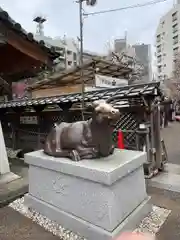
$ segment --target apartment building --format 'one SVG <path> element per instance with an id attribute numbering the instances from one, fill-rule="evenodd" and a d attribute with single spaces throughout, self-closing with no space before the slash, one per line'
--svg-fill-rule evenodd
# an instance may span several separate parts
<path id="1" fill-rule="evenodd" d="M 180 50 L 180 0 L 178 0 L 171 10 L 166 13 L 160 20 L 157 28 L 156 35 L 156 55 L 157 73 L 158 79 L 161 80 L 167 79 L 171 77 L 174 65 L 174 63 L 176 55 Z"/>
<path id="2" fill-rule="evenodd" d="M 56 59 L 55 65 L 55 69 L 58 71 L 59 70 L 68 69 L 68 68 L 77 66 L 79 62 L 79 51 L 78 44 L 74 39 L 65 37 L 61 38 L 59 37 L 53 38 L 42 35 L 37 35 L 34 37 L 38 40 L 42 40 L 45 42 L 46 46 L 50 47 L 52 46 L 54 47 L 56 51 L 60 53 L 60 57 Z"/>

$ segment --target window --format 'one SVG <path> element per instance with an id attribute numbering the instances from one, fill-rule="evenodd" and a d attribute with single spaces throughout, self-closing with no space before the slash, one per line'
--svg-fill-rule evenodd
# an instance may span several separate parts
<path id="1" fill-rule="evenodd" d="M 173 22 L 177 20 L 177 11 L 173 13 L 172 16 L 172 20 Z"/>
<path id="2" fill-rule="evenodd" d="M 61 48 L 61 52 L 64 56 L 65 52 L 65 48 Z"/>
<path id="3" fill-rule="evenodd" d="M 161 37 L 160 33 L 158 36 L 157 34 L 157 42 L 160 42 L 161 38 Z"/>
<path id="4" fill-rule="evenodd" d="M 68 65 L 71 66 L 72 65 L 72 61 L 68 61 Z"/>
<path id="5" fill-rule="evenodd" d="M 179 47 L 177 47 L 173 49 L 174 56 L 175 55 L 178 53 L 179 49 Z"/>
<path id="6" fill-rule="evenodd" d="M 59 63 L 61 63 L 65 64 L 66 62 L 64 58 L 59 57 L 58 60 Z"/>
<path id="7" fill-rule="evenodd" d="M 77 61 L 74 61 L 74 66 L 77 66 Z"/>
<path id="8" fill-rule="evenodd" d="M 174 33 L 176 33 L 178 30 L 178 23 L 177 23 L 172 26 L 173 32 Z"/>
<path id="9" fill-rule="evenodd" d="M 177 11 L 173 13 L 172 16 L 172 17 L 177 16 Z"/>
<path id="10" fill-rule="evenodd" d="M 55 51 L 61 51 L 61 47 L 59 47 L 55 46 L 54 49 L 55 47 Z"/>
<path id="11" fill-rule="evenodd" d="M 65 55 L 65 49 L 64 48 L 60 48 L 59 52 L 60 54 L 60 58 L 64 57 L 63 58 L 66 56 Z"/>
<path id="12" fill-rule="evenodd" d="M 178 35 L 177 35 L 173 37 L 173 44 L 177 44 L 178 42 Z"/>
<path id="13" fill-rule="evenodd" d="M 165 22 L 164 20 L 161 24 L 162 27 L 164 27 Z"/>
<path id="14" fill-rule="evenodd" d="M 160 63 L 162 59 L 161 55 L 157 57 L 157 63 Z"/>
<path id="15" fill-rule="evenodd" d="M 161 51 L 161 45 L 158 45 L 157 48 L 157 53 L 160 53 Z"/>
<path id="16" fill-rule="evenodd" d="M 67 49 L 67 54 L 70 55 L 72 54 L 72 51 L 68 50 Z"/>
<path id="17" fill-rule="evenodd" d="M 161 73 L 162 71 L 162 66 L 158 66 L 158 72 Z"/>
<path id="18" fill-rule="evenodd" d="M 73 53 L 73 60 L 76 61 L 77 59 L 77 54 L 75 53 Z"/>

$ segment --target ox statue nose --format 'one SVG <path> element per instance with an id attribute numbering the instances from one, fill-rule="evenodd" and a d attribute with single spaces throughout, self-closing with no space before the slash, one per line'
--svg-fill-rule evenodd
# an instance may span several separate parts
<path id="1" fill-rule="evenodd" d="M 113 115 L 118 113 L 118 110 L 112 110 L 111 112 Z"/>

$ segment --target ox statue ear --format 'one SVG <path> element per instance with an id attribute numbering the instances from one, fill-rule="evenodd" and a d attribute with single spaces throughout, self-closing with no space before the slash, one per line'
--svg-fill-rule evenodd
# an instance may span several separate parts
<path id="1" fill-rule="evenodd" d="M 101 104 L 104 103 L 106 103 L 106 101 L 102 99 L 101 100 L 97 100 L 91 103 L 88 103 L 87 106 L 87 110 L 92 111 Z"/>
<path id="2" fill-rule="evenodd" d="M 96 108 L 99 104 L 104 103 L 106 103 L 106 101 L 102 99 L 101 100 L 97 100 L 92 103 L 94 108 Z"/>

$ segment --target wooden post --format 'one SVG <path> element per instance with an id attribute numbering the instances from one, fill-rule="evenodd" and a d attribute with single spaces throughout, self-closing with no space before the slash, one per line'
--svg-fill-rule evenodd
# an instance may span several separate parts
<path id="1" fill-rule="evenodd" d="M 38 106 L 33 106 L 33 107 L 36 112 L 37 119 L 38 121 L 37 120 L 38 125 L 38 129 L 37 132 L 38 130 L 37 141 L 37 149 L 40 149 L 41 147 L 41 133 L 40 129 L 41 131 L 40 126 L 40 115 L 44 109 L 45 109 L 46 105 L 36 105 Z"/>
<path id="2" fill-rule="evenodd" d="M 16 133 L 15 126 L 14 128 L 14 124 L 13 122 L 11 126 L 12 132 L 12 149 L 15 150 L 16 150 L 16 145 L 17 147 L 16 140 L 17 138 Z"/>
<path id="3" fill-rule="evenodd" d="M 161 168 L 162 160 L 162 152 L 161 141 L 160 124 L 160 107 L 159 105 L 156 109 L 154 119 L 154 138 L 155 142 L 156 154 L 156 167 L 157 169 Z"/>

